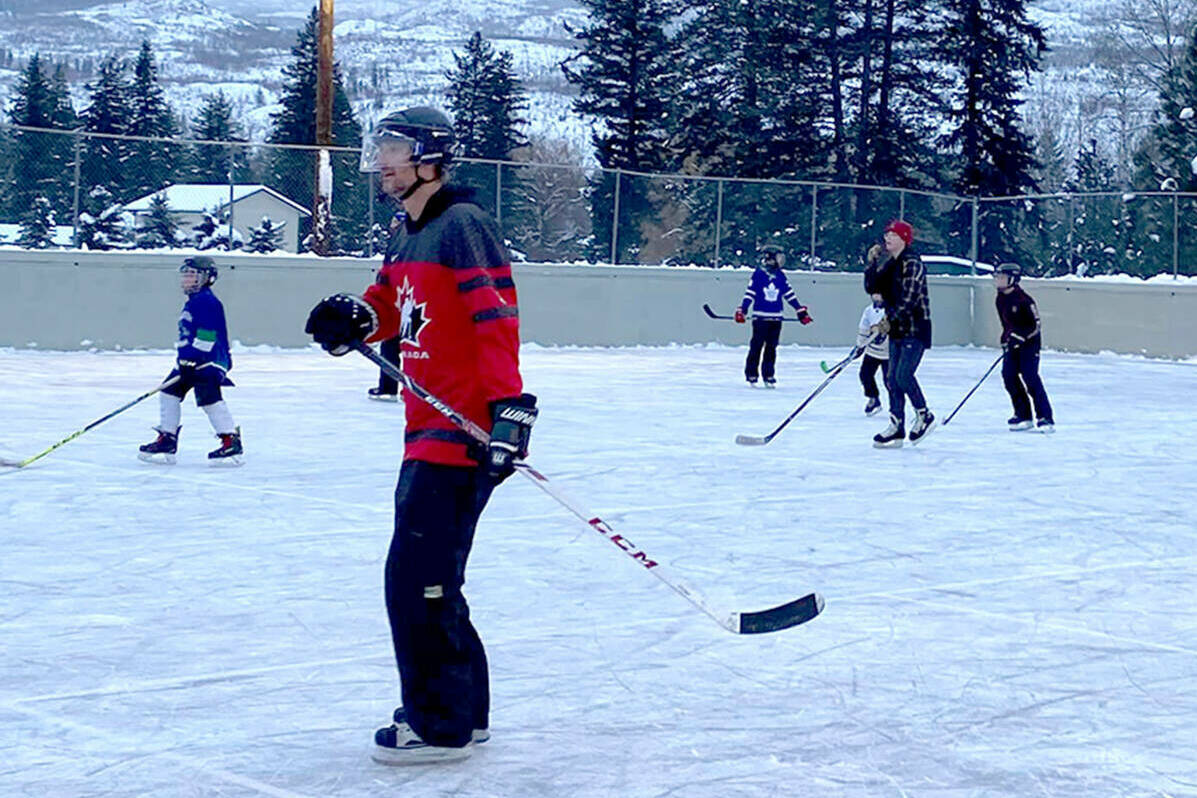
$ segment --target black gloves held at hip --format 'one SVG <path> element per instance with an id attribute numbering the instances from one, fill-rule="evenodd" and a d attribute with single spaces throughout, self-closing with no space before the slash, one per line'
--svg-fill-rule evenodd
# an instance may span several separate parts
<path id="1" fill-rule="evenodd" d="M 377 319 L 373 308 L 361 298 L 350 294 L 338 293 L 321 300 L 312 310 L 305 326 L 305 332 L 312 335 L 313 339 L 332 355 L 340 356 L 349 352 L 352 344 L 366 339 L 377 328 Z"/>
<path id="2" fill-rule="evenodd" d="M 495 401 L 491 405 L 493 424 L 488 449 L 483 467 L 495 482 L 501 482 L 513 473 L 516 460 L 527 457 L 531 429 L 538 415 L 535 396 L 527 392 L 517 397 Z"/>

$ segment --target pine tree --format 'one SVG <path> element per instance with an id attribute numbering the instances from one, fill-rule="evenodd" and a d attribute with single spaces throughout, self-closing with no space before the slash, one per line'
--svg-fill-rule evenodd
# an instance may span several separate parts
<path id="1" fill-rule="evenodd" d="M 130 116 L 129 94 L 124 65 L 115 55 L 109 55 L 101 61 L 94 81 L 85 85 L 90 94 L 88 107 L 80 114 L 84 132 L 100 134 L 126 134 L 126 123 Z M 93 187 L 103 187 L 112 195 L 119 196 L 129 177 L 124 171 L 129 149 L 123 140 L 98 136 L 84 136 L 81 165 L 81 192 L 88 195 Z"/>
<path id="2" fill-rule="evenodd" d="M 508 160 L 514 150 L 528 144 L 520 128 L 528 123 L 523 115 L 528 107 L 528 98 L 512 66 L 512 55 L 508 52 L 497 53 L 478 31 L 468 40 L 464 54 L 453 53 L 455 68 L 446 72 L 448 104 L 453 120 L 461 157 L 500 160 Z M 456 179 L 473 187 L 481 204 L 493 212 L 498 211 L 498 199 L 495 195 L 495 165 L 461 163 L 456 170 Z"/>
<path id="3" fill-rule="evenodd" d="M 229 229 L 227 212 L 205 212 L 200 222 L 193 226 L 189 236 L 193 247 L 200 250 L 217 249 L 229 250 L 242 248 L 244 244 L 244 238 L 236 228 L 232 232 L 232 246 L 229 242 Z"/>
<path id="4" fill-rule="evenodd" d="M 134 66 L 132 83 L 128 86 L 128 102 L 129 114 L 125 128 L 126 134 L 134 136 L 169 138 L 178 134 L 173 114 L 166 100 L 160 83 L 151 45 L 143 40 Z M 136 199 L 159 189 L 170 183 L 181 155 L 181 147 L 164 142 L 150 142 L 134 141 L 128 143 L 128 157 L 124 168 L 127 176 L 124 195 L 126 199 Z"/>
<path id="5" fill-rule="evenodd" d="M 54 247 L 55 215 L 50 202 L 47 198 L 39 196 L 34 199 L 27 212 L 22 218 L 18 238 L 16 242 L 18 246 L 30 249 L 45 249 Z"/>
<path id="6" fill-rule="evenodd" d="M 581 0 L 590 24 L 578 29 L 568 28 L 579 47 L 579 52 L 561 64 L 565 78 L 579 90 L 573 108 L 577 112 L 600 121 L 592 137 L 599 165 L 606 170 L 619 169 L 646 172 L 663 172 L 671 165 L 665 121 L 669 98 L 678 69 L 666 27 L 672 20 L 666 0 Z M 629 178 L 620 180 L 621 227 L 617 262 L 636 255 L 643 245 L 644 232 L 625 220 L 655 218 L 654 206 L 665 200 L 652 194 L 646 182 Z M 590 257 L 606 259 L 610 256 L 616 179 L 610 171 L 604 171 L 592 182 L 589 192 L 594 239 Z"/>
<path id="7" fill-rule="evenodd" d="M 217 183 L 228 182 L 231 171 L 235 183 L 249 178 L 248 147 L 201 145 L 193 145 L 190 157 L 191 165 L 190 171 L 193 181 L 203 183 Z M 193 129 L 192 138 L 203 141 L 236 142 L 246 141 L 239 124 L 234 120 L 231 103 L 222 90 L 215 94 L 207 96 L 192 124 Z"/>
<path id="8" fill-rule="evenodd" d="M 1023 84 L 1038 67 L 1047 43 L 1041 27 L 1027 18 L 1025 0 L 944 0 L 945 25 L 941 49 L 959 77 L 948 117 L 952 128 L 945 143 L 961 164 L 954 185 L 956 193 L 966 196 L 1009 196 L 1036 191 L 1033 143 L 1021 127 L 1020 109 Z M 1012 204 L 985 203 L 979 226 L 979 255 L 990 260 L 1020 260 L 1022 252 L 1017 235 L 1024 222 L 1021 209 Z M 969 210 L 968 205 L 958 210 L 952 235 L 966 242 L 971 231 Z"/>
<path id="9" fill-rule="evenodd" d="M 178 225 L 171 210 L 165 194 L 161 192 L 151 198 L 147 215 L 144 223 L 137 233 L 137 247 L 147 249 L 173 248 L 178 245 Z"/>
<path id="10" fill-rule="evenodd" d="M 264 215 L 259 226 L 250 229 L 250 241 L 246 247 L 246 251 L 258 253 L 267 253 L 279 249 L 282 245 L 282 234 L 286 223 L 275 223 Z"/>
<path id="11" fill-rule="evenodd" d="M 6 211 L 12 216 L 19 216 L 28 210 L 36 197 L 46 197 L 59 215 L 68 216 L 73 199 L 73 141 L 70 135 L 15 130 L 12 135 L 10 162 L 12 170 L 11 186 L 6 193 Z M 10 116 L 14 125 L 63 130 L 71 128 L 74 119 L 61 75 L 61 68 L 56 69 L 54 78 L 47 78 L 43 63 L 39 55 L 35 53 L 18 80 Z"/>
<path id="12" fill-rule="evenodd" d="M 1118 249 L 1115 244 L 1119 242 L 1123 202 L 1113 197 L 1080 196 L 1073 199 L 1073 234 L 1070 263 L 1078 274 L 1103 274 L 1115 271 Z M 1087 146 L 1080 150 L 1075 159 L 1074 178 L 1066 184 L 1066 190 L 1073 193 L 1112 192 L 1116 189 L 1113 177 L 1113 164 L 1099 151 L 1096 139 L 1090 139 Z"/>
<path id="13" fill-rule="evenodd" d="M 291 48 L 293 60 L 282 69 L 284 81 L 280 102 L 283 109 L 271 115 L 272 129 L 267 139 L 270 143 L 316 145 L 316 90 L 318 63 L 317 33 L 319 16 L 314 6 L 304 28 L 299 31 L 296 44 Z M 360 173 L 357 153 L 331 153 L 334 185 L 332 208 L 332 225 L 335 248 L 342 251 L 360 249 L 366 234 L 368 222 L 366 183 Z M 279 149 L 272 153 L 267 182 L 274 189 L 305 207 L 312 207 L 317 151 Z M 333 79 L 332 141 L 338 147 L 361 147 L 361 129 L 355 118 L 344 90 L 340 66 L 335 64 Z"/>
<path id="14" fill-rule="evenodd" d="M 90 250 L 130 249 L 129 234 L 130 225 L 125 209 L 105 186 L 96 184 L 87 195 L 86 210 L 80 213 L 77 231 L 80 246 Z"/>

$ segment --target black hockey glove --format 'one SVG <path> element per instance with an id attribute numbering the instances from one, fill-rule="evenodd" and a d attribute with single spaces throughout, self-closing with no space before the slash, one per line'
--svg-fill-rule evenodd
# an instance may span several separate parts
<path id="1" fill-rule="evenodd" d="M 312 335 L 313 339 L 332 355 L 339 356 L 349 353 L 352 343 L 364 340 L 375 331 L 377 324 L 376 314 L 371 306 L 359 297 L 339 292 L 322 300 L 312 309 L 305 326 L 305 332 Z"/>
<path id="2" fill-rule="evenodd" d="M 514 472 L 515 460 L 527 457 L 531 429 L 538 415 L 535 396 L 527 392 L 517 397 L 493 402 L 491 407 L 493 424 L 486 460 L 484 466 L 489 477 L 497 483 L 501 482 Z"/>

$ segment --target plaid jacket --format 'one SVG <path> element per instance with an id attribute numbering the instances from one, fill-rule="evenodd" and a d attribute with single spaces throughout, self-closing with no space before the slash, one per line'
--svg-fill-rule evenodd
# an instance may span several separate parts
<path id="1" fill-rule="evenodd" d="M 907 247 L 897 258 L 890 259 L 882 268 L 880 291 L 885 301 L 887 316 L 890 322 L 890 335 L 892 339 L 915 338 L 922 340 L 925 346 L 931 347 L 931 319 L 925 267 L 916 253 Z"/>

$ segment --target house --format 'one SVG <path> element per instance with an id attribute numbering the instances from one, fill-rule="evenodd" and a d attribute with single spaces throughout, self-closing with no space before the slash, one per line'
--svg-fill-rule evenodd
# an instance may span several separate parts
<path id="1" fill-rule="evenodd" d="M 203 220 L 205 213 L 224 214 L 231 204 L 232 226 L 247 241 L 251 240 L 250 229 L 260 226 L 263 217 L 268 217 L 276 224 L 283 224 L 281 249 L 288 252 L 297 252 L 303 222 L 312 215 L 309 210 L 276 191 L 264 185 L 195 184 L 188 183 L 171 185 L 124 205 L 126 210 L 134 214 L 137 226 L 142 226 L 149 213 L 152 199 L 159 194 L 165 194 L 167 203 L 181 231 L 186 232 Z"/>

